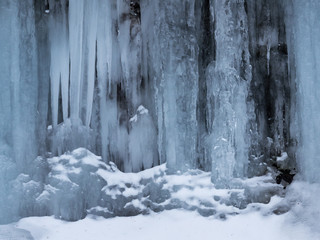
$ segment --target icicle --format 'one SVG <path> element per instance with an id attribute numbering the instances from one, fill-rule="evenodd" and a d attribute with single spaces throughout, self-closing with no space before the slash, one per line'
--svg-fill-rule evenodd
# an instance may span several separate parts
<path id="1" fill-rule="evenodd" d="M 164 125 L 163 110 L 163 80 L 162 82 L 163 74 L 161 60 L 161 55 L 160 44 L 161 38 L 159 37 L 161 30 L 160 21 L 163 17 L 164 11 L 160 11 L 159 6 L 161 3 L 157 1 L 147 0 L 149 1 L 141 1 L 141 25 L 143 54 L 142 59 L 142 71 L 146 92 L 145 99 L 146 99 L 145 103 L 155 120 L 154 120 L 158 130 L 157 135 L 157 146 L 159 154 L 159 158 L 160 163 L 164 163 L 166 160 L 166 149 L 164 145 L 165 141 L 164 140 L 165 131 Z M 159 160 L 155 159 L 154 164 L 155 166 Z"/>
<path id="2" fill-rule="evenodd" d="M 117 1 L 118 21 L 119 32 L 118 37 L 121 64 L 123 80 L 123 86 L 129 106 L 128 106 L 130 115 L 136 109 L 141 102 L 141 97 L 139 91 L 141 80 L 141 34 L 140 13 L 136 13 L 137 9 L 133 6 L 136 1 L 127 2 L 123 1 Z M 137 2 L 137 3 L 139 7 L 139 3 Z"/>
<path id="3" fill-rule="evenodd" d="M 60 86 L 61 88 L 62 101 L 63 115 L 64 122 L 68 117 L 69 93 L 69 51 L 68 32 L 68 28 L 66 7 L 67 1 L 63 0 L 58 3 L 54 1 L 50 2 L 50 5 L 52 9 L 49 19 L 49 33 L 50 49 L 51 63 L 50 68 L 51 90 L 51 102 L 52 118 L 53 126 L 56 127 L 58 123 L 59 98 Z"/>
<path id="4" fill-rule="evenodd" d="M 118 131 L 117 118 L 116 87 L 117 78 L 114 78 L 119 74 L 118 67 L 118 63 L 113 61 L 117 52 L 115 48 L 115 33 L 112 28 L 113 19 L 112 12 L 113 4 L 111 1 L 99 0 L 98 19 L 98 24 L 99 28 L 97 32 L 97 73 L 99 93 L 100 113 L 100 134 L 102 149 L 102 156 L 105 161 L 114 161 L 114 159 L 110 159 L 110 150 L 114 154 L 118 148 L 113 146 L 116 145 L 117 139 L 117 129 Z M 117 68 L 113 68 L 113 64 Z"/>
<path id="5" fill-rule="evenodd" d="M 84 105 L 86 110 L 85 113 L 85 126 L 89 127 L 91 119 L 93 99 L 94 87 L 95 81 L 95 77 L 96 43 L 98 14 L 97 13 L 99 5 L 98 4 L 98 0 L 91 1 L 85 1 L 84 18 L 84 49 L 85 56 L 83 61 L 85 62 L 83 77 L 83 81 L 85 81 L 85 87 L 83 87 L 83 93 L 86 92 L 86 100 Z"/>
<path id="6" fill-rule="evenodd" d="M 169 50 L 169 54 L 168 69 L 165 76 L 166 78 L 162 80 L 164 84 L 163 96 L 164 102 L 163 110 L 161 109 L 164 113 L 164 125 L 165 129 L 162 129 L 166 134 L 165 150 L 166 154 L 166 159 L 169 169 L 179 169 L 176 162 L 180 160 L 176 158 L 178 157 L 177 148 L 177 144 L 179 140 L 177 138 L 178 133 L 177 132 L 177 125 L 176 127 L 177 119 L 176 91 L 175 77 L 173 74 L 173 66 L 172 58 L 174 58 L 172 51 L 172 45 L 170 44 Z"/>
<path id="7" fill-rule="evenodd" d="M 84 0 L 69 0 L 69 37 L 70 59 L 70 116 L 75 125 L 80 117 L 80 111 L 82 80 L 82 70 L 83 62 L 82 58 L 83 42 L 83 24 L 84 4 Z"/>

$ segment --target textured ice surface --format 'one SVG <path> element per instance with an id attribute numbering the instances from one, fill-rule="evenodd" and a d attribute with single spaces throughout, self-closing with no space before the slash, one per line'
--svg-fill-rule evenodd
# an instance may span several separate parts
<path id="1" fill-rule="evenodd" d="M 234 177 L 243 177 L 247 175 L 248 159 L 248 153 L 251 142 L 251 133 L 249 127 L 250 116 L 247 109 L 251 103 L 247 101 L 251 78 L 251 67 L 249 64 L 249 49 L 247 19 L 245 12 L 244 6 L 232 1 L 214 1 L 214 10 L 216 29 L 215 41 L 216 45 L 216 56 L 215 61 L 210 64 L 207 71 L 208 93 L 208 97 L 213 99 L 213 115 L 212 132 L 209 138 L 209 148 L 211 153 L 212 165 L 212 181 L 221 187 L 227 187 L 230 180 Z"/>
<path id="2" fill-rule="evenodd" d="M 49 1 L 50 14 L 44 14 L 44 4 L 28 0 L 22 3 L 18 1 L 2 1 L 1 6 L 2 25 L 1 47 L 3 54 L 1 67 L 2 95 L 0 145 L 10 149 L 9 156 L 22 168 L 38 154 L 43 156 L 50 152 L 56 156 L 79 147 L 84 147 L 103 157 L 104 161 L 112 161 L 122 170 L 135 172 L 166 162 L 172 171 L 194 168 L 212 170 L 212 180 L 226 186 L 226 182 L 233 177 L 263 175 L 266 169 L 262 163 L 287 151 L 290 162 L 294 163 L 294 140 L 297 134 L 290 133 L 291 114 L 295 110 L 288 105 L 293 101 L 289 93 L 295 91 L 293 75 L 288 73 L 287 49 L 284 18 L 284 6 L 276 1 L 207 1 L 149 1 L 97 0 L 92 3 L 86 0 Z M 141 105 L 148 109 L 148 116 L 136 122 L 129 121 Z M 274 142 L 266 145 L 268 137 Z M 141 149 L 150 149 L 144 153 Z"/>
<path id="3" fill-rule="evenodd" d="M 152 167 L 157 165 L 158 154 L 156 146 L 157 146 L 156 131 L 153 121 L 146 108 L 140 105 L 137 110 L 136 114 L 130 119 L 131 130 L 129 136 L 129 153 L 130 151 L 129 159 L 129 163 L 125 167 L 125 172 L 137 172 L 143 169 L 148 169 Z"/>
<path id="4" fill-rule="evenodd" d="M 35 34 L 35 13 L 32 1 L 3 1 L 0 3 L 1 17 L 1 29 L 0 46 L 2 54 L 0 60 L 0 82 L 2 87 L 0 89 L 1 102 L 0 107 L 0 143 L 1 147 L 10 146 L 11 150 L 8 154 L 14 161 L 18 163 L 17 167 L 21 170 L 24 167 L 37 155 L 38 145 L 36 138 L 37 131 L 37 116 L 38 78 L 37 71 L 38 67 L 37 56 L 37 48 Z M 25 9 L 25 11 L 19 11 L 19 9 Z"/>
<path id="5" fill-rule="evenodd" d="M 298 140 L 297 153 L 298 164 L 305 180 L 319 183 L 320 179 L 319 171 L 320 161 L 318 148 L 320 132 L 318 121 L 320 119 L 319 94 L 318 92 L 320 80 L 320 47 L 319 43 L 320 39 L 320 28 L 316 25 L 320 18 L 318 13 L 320 8 L 320 2 L 312 0 L 303 5 L 302 2 L 294 0 L 288 9 L 288 18 L 287 23 L 288 29 L 291 34 L 289 37 L 295 38 L 290 42 L 291 54 L 291 61 L 295 62 L 295 67 L 291 69 L 291 74 L 296 76 L 296 85 L 297 113 L 296 124 L 292 132 L 297 135 Z"/>

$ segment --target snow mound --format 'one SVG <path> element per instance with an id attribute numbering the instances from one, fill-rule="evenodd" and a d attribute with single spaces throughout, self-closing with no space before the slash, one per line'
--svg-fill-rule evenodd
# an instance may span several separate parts
<path id="1" fill-rule="evenodd" d="M 229 215 L 236 215 L 249 209 L 263 210 L 266 214 L 273 212 L 275 207 L 282 199 L 285 190 L 275 183 L 271 174 L 249 179 L 235 179 L 230 182 L 231 189 L 217 189 L 211 181 L 211 173 L 198 170 L 190 170 L 184 173 L 177 172 L 173 173 L 168 171 L 166 164 L 155 167 L 136 173 L 124 173 L 118 170 L 115 164 L 111 162 L 107 164 L 103 160 L 86 149 L 81 148 L 68 152 L 58 157 L 46 158 L 39 157 L 34 160 L 32 170 L 25 174 L 21 174 L 8 185 L 12 189 L 7 199 L 16 207 L 20 217 L 53 215 L 58 218 L 70 221 L 79 220 L 90 214 L 106 217 L 125 216 L 131 216 L 175 209 L 182 209 L 196 211 L 203 216 L 213 216 L 224 219 Z"/>
<path id="2" fill-rule="evenodd" d="M 303 181 L 294 181 L 287 189 L 286 197 L 279 203 L 277 209 L 290 209 L 291 217 L 291 221 L 295 223 L 300 222 L 304 223 L 314 232 L 320 233 L 320 204 L 319 200 L 320 196 L 320 184 L 315 183 L 311 184 Z"/>

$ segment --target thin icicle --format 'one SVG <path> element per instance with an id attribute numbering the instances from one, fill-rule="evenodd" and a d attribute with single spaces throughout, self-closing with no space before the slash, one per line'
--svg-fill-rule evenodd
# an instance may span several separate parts
<path id="1" fill-rule="evenodd" d="M 99 6 L 98 4 L 98 0 L 93 0 L 91 1 L 85 1 L 85 7 L 84 12 L 85 14 L 84 19 L 85 23 L 84 30 L 85 30 L 84 35 L 85 40 L 84 43 L 85 51 L 86 55 L 84 60 L 85 64 L 83 77 L 83 81 L 86 81 L 86 101 L 82 100 L 87 104 L 84 104 L 86 108 L 85 123 L 86 126 L 89 127 L 91 119 L 93 99 L 95 76 L 96 42 L 97 31 L 98 17 L 97 11 Z"/>
<path id="2" fill-rule="evenodd" d="M 113 5 L 111 1 L 99 0 L 98 21 L 99 31 L 97 31 L 97 73 L 99 93 L 100 111 L 100 122 L 101 130 L 100 134 L 101 142 L 102 156 L 105 161 L 110 161 L 109 157 L 109 153 L 111 142 L 111 134 L 117 130 L 117 106 L 116 99 L 113 97 L 111 100 L 110 96 L 112 96 L 112 86 L 114 86 L 112 75 L 112 67 L 113 53 L 114 51 L 113 46 L 115 37 L 112 33 L 112 23 L 113 21 L 111 13 L 111 9 Z"/>
<path id="3" fill-rule="evenodd" d="M 76 123 L 80 116 L 81 87 L 82 77 L 81 73 L 82 71 L 82 62 L 83 34 L 83 28 L 84 0 L 69 0 L 69 36 L 70 58 L 70 116 L 72 121 Z"/>

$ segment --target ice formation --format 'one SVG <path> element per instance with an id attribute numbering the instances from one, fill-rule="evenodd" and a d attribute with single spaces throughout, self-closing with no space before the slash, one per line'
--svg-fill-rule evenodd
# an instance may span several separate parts
<path id="1" fill-rule="evenodd" d="M 315 182 L 319 183 L 320 179 L 319 171 L 320 163 L 320 159 L 318 151 L 318 146 L 320 139 L 320 128 L 318 124 L 320 117 L 319 95 L 317 91 L 320 83 L 320 29 L 315 25 L 320 19 L 318 12 L 320 8 L 320 2 L 315 0 L 306 2 L 306 5 L 299 1 L 294 0 L 289 10 L 288 23 L 288 29 L 291 35 L 288 41 L 290 49 L 294 50 L 290 52 L 292 64 L 291 70 L 296 82 L 296 114 L 295 118 L 296 124 L 293 130 L 297 137 L 298 141 L 296 154 L 299 167 L 304 179 L 311 182 Z"/>
<path id="2" fill-rule="evenodd" d="M 317 0 L 186 0 L 58 0 L 38 1 L 1 0 L 0 5 L 0 215 L 0 222 L 9 221 L 18 216 L 33 214 L 42 215 L 52 213 L 70 220 L 80 219 L 90 207 L 99 207 L 96 203 L 102 185 L 97 188 L 97 194 L 92 194 L 93 199 L 87 199 L 83 195 L 91 181 L 102 181 L 97 169 L 82 170 L 65 161 L 63 153 L 84 148 L 101 157 L 98 168 L 107 169 L 109 162 L 114 162 L 119 170 L 126 172 L 138 172 L 166 163 L 168 172 L 177 173 L 197 169 L 208 171 L 215 186 L 221 188 L 234 188 L 234 178 L 243 178 L 264 175 L 274 166 L 282 171 L 297 171 L 303 180 L 319 184 L 320 160 L 316 148 L 320 140 L 320 128 L 317 122 L 320 118 L 318 90 L 320 71 L 320 31 L 318 27 L 320 4 Z M 55 169 L 56 165 L 67 169 L 68 178 L 79 170 L 89 182 L 68 181 L 65 175 L 56 182 L 53 177 L 63 168 Z M 25 190 L 28 198 L 22 205 L 28 206 L 29 212 L 7 205 L 10 196 L 21 201 Z M 57 190 L 73 189 L 74 195 L 66 201 L 59 199 L 63 194 L 53 193 Z M 41 193 L 40 198 L 53 204 L 37 204 L 29 195 Z M 62 165 L 54 164 L 52 160 L 61 155 Z M 72 213 L 61 209 L 69 208 L 70 204 L 77 209 Z M 73 205 L 75 198 L 82 200 Z M 12 184 L 18 196 L 11 188 Z"/>

